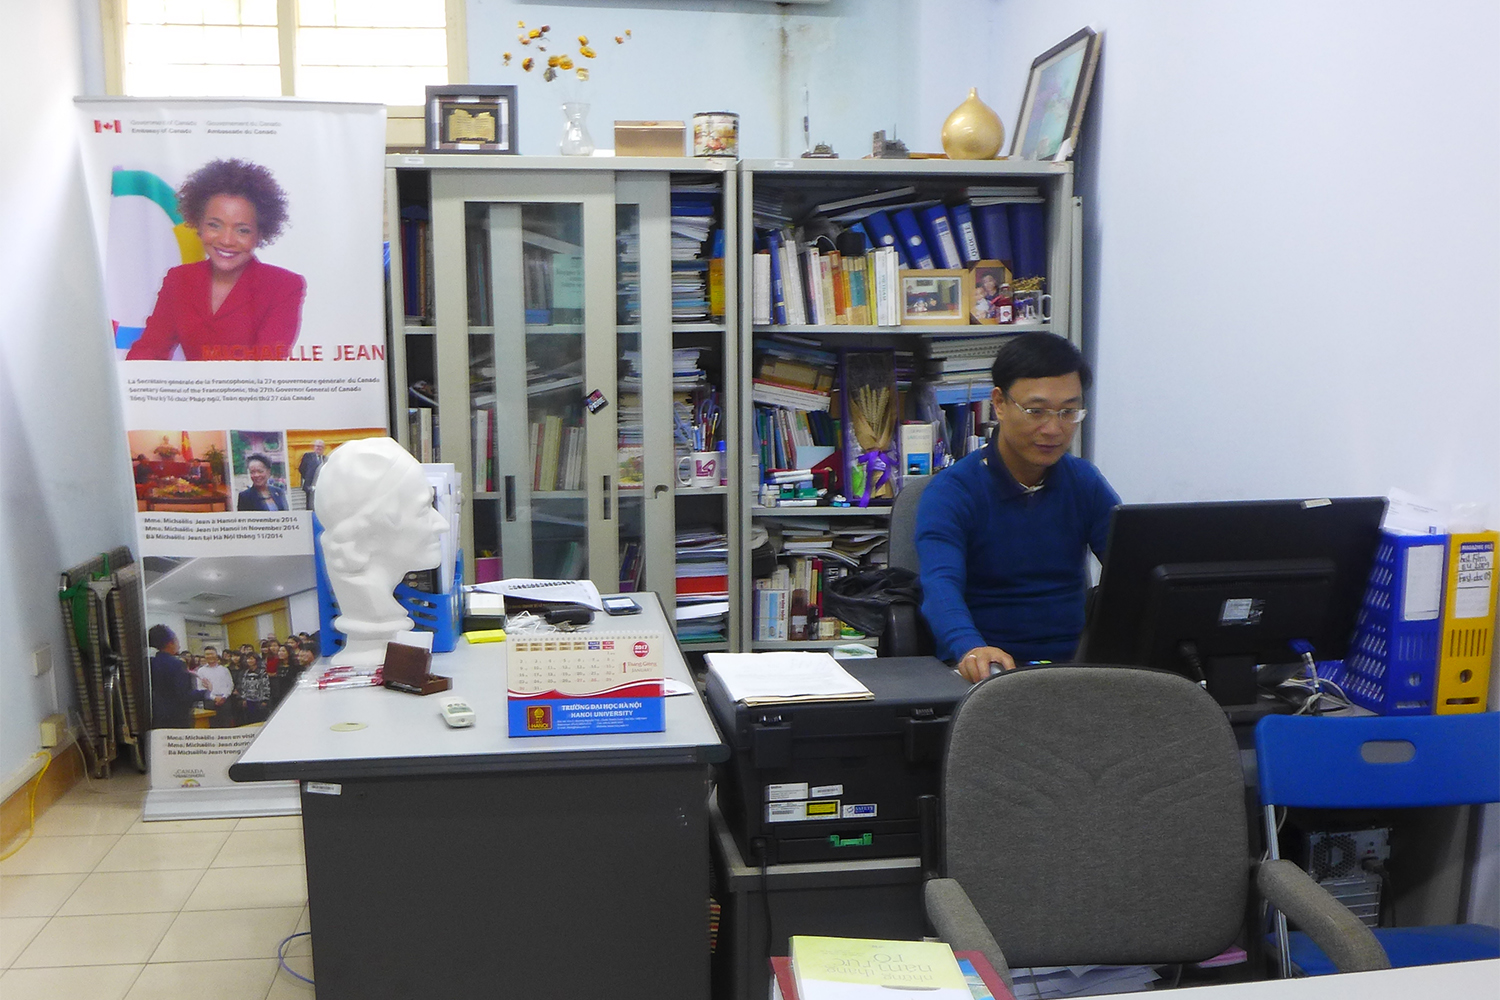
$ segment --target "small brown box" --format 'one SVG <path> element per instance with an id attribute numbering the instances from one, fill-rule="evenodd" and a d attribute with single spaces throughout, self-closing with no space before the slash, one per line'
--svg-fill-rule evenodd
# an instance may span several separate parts
<path id="1" fill-rule="evenodd" d="M 684 121 L 615 121 L 614 126 L 616 156 L 638 156 L 685 157 L 686 127 Z"/>

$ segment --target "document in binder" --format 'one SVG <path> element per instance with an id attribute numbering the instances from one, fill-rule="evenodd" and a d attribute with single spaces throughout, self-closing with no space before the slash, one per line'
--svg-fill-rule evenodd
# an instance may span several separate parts
<path id="1" fill-rule="evenodd" d="M 1500 533 L 1492 531 L 1449 535 L 1446 595 L 1434 702 L 1437 715 L 1486 711 L 1490 676 L 1496 607 L 1495 562 Z"/>

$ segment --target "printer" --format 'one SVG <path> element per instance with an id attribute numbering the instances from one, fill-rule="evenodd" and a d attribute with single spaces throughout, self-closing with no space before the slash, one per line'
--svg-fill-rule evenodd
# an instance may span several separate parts
<path id="1" fill-rule="evenodd" d="M 731 750 L 730 760 L 718 766 L 718 805 L 748 862 L 769 864 L 920 855 L 922 840 L 922 796 L 938 795 L 949 724 L 954 708 L 972 686 L 941 661 L 928 656 L 840 660 L 840 664 L 874 694 L 873 700 L 812 702 L 751 706 L 733 702 L 715 673 L 708 672 L 707 702 Z"/>

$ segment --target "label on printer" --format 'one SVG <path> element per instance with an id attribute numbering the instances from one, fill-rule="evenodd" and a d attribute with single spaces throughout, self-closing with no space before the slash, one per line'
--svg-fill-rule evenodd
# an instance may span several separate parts
<path id="1" fill-rule="evenodd" d="M 842 819 L 872 819 L 877 817 L 877 803 L 859 803 L 857 804 L 846 804 L 842 806 Z"/>
<path id="2" fill-rule="evenodd" d="M 835 798 L 843 795 L 843 784 L 834 784 L 832 785 L 815 786 L 810 788 L 808 798 Z"/>
<path id="3" fill-rule="evenodd" d="M 770 784 L 766 786 L 766 801 L 771 802 L 784 802 L 798 800 L 806 800 L 809 796 L 809 786 L 807 782 L 801 783 L 790 783 Z"/>
<path id="4" fill-rule="evenodd" d="M 793 802 L 771 802 L 766 807 L 766 823 L 805 821 L 807 817 L 807 804 L 804 800 Z"/>

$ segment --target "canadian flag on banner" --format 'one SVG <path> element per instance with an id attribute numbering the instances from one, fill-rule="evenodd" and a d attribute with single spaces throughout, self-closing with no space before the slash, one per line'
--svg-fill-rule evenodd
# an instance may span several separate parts
<path id="1" fill-rule="evenodd" d="M 119 120 L 103 121 L 96 119 L 93 121 L 94 131 L 97 133 L 108 131 L 112 131 L 118 134 L 121 132 L 121 124 Z"/>

